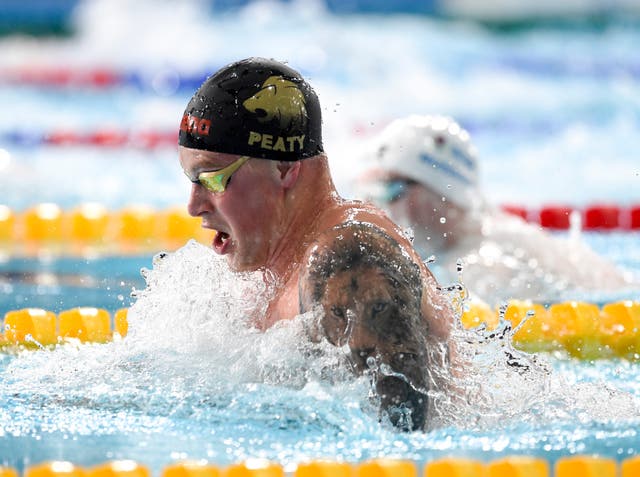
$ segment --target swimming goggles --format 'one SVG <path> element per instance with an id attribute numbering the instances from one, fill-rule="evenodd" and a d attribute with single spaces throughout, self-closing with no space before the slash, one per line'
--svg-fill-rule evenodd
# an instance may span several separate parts
<path id="1" fill-rule="evenodd" d="M 418 184 L 417 181 L 409 179 L 395 179 L 387 181 L 381 182 L 377 191 L 377 195 L 376 199 L 382 202 L 389 203 L 396 201 L 403 197 L 407 193 L 410 186 Z"/>
<path id="2" fill-rule="evenodd" d="M 250 159 L 250 156 L 241 156 L 241 157 L 229 165 L 219 170 L 204 172 L 200 173 L 195 180 L 188 176 L 192 182 L 200 184 L 208 190 L 214 193 L 220 194 L 224 192 L 232 175 L 245 163 Z"/>

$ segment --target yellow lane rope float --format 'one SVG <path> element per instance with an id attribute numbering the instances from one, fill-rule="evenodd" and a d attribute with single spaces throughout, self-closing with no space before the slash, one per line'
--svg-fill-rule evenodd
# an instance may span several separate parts
<path id="1" fill-rule="evenodd" d="M 212 232 L 200 228 L 200 219 L 188 216 L 185 206 L 158 208 L 143 204 L 131 204 L 116 210 L 111 210 L 99 203 L 84 203 L 66 210 L 54 203 L 40 203 L 21 211 L 17 211 L 6 205 L 0 204 L 0 253 L 12 255 L 36 255 L 46 252 L 73 256 L 100 253 L 121 255 L 155 250 L 159 247 L 170 250 L 180 247 L 189 239 L 195 239 L 206 244 L 211 242 Z M 566 218 L 566 224 L 541 221 L 541 226 L 550 228 L 567 229 L 569 209 L 548 207 L 544 210 L 553 217 Z M 640 205 L 633 209 L 633 226 L 621 228 L 629 231 L 640 230 Z M 589 225 L 588 221 L 584 224 L 586 230 L 610 230 L 607 226 L 598 226 L 599 222 Z M 608 224 L 607 214 L 595 214 Z M 595 207 L 585 211 L 585 218 L 591 217 L 588 212 L 599 208 Z"/>
<path id="2" fill-rule="evenodd" d="M 314 460 L 299 463 L 286 473 L 280 464 L 262 459 L 250 459 L 224 467 L 204 461 L 178 461 L 164 467 L 158 477 L 283 477 L 287 475 L 294 477 L 523 477 L 576 477 L 635 477 L 640 475 L 640 456 L 629 457 L 619 462 L 610 458 L 588 455 L 569 455 L 561 457 L 553 463 L 538 457 L 514 455 L 499 458 L 487 462 L 463 457 L 443 457 L 428 461 L 422 467 L 412 460 L 390 459 L 373 459 L 354 464 L 328 460 Z M 107 461 L 94 467 L 81 467 L 66 461 L 50 461 L 28 466 L 22 477 L 152 477 L 152 473 L 146 465 L 130 460 Z M 0 477 L 20 477 L 15 469 L 0 466 Z"/>
<path id="3" fill-rule="evenodd" d="M 101 204 L 93 203 L 86 203 L 65 211 L 55 203 L 41 203 L 19 213 L 4 205 L 0 205 L 0 252 L 10 256 L 32 256 L 44 253 L 74 256 L 124 254 L 151 252 L 158 249 L 175 250 L 191 238 L 206 244 L 210 243 L 214 232 L 200 228 L 200 219 L 189 216 L 185 207 L 171 207 L 159 209 L 146 205 L 130 205 L 117 210 L 109 210 Z"/>
<path id="4" fill-rule="evenodd" d="M 482 302 L 471 302 L 466 304 L 462 317 L 462 323 L 467 328 L 474 328 L 482 325 L 491 330 L 497 326 L 501 317 L 509 323 L 513 329 L 513 342 L 515 347 L 529 352 L 554 351 L 564 351 L 573 357 L 581 359 L 597 359 L 618 357 L 633 360 L 640 359 L 640 301 L 625 300 L 607 303 L 600 307 L 594 304 L 578 301 L 569 301 L 553 304 L 548 307 L 530 301 L 512 300 L 501 310 L 494 310 Z"/>
<path id="5" fill-rule="evenodd" d="M 513 330 L 513 342 L 515 347 L 530 352 L 563 352 L 574 358 L 590 360 L 597 359 L 622 358 L 630 360 L 640 360 L 640 301 L 627 300 L 607 303 L 600 307 L 591 303 L 570 301 L 553 304 L 548 307 L 528 301 L 513 300 L 500 310 L 494 310 L 480 302 L 471 302 L 466 304 L 461 320 L 465 328 L 470 329 L 482 326 L 488 330 L 496 329 L 502 317 Z M 91 307 L 77 307 L 56 313 L 38 308 L 26 308 L 5 313 L 0 344 L 6 351 L 15 348 L 38 348 L 57 345 L 72 340 L 101 343 L 109 341 L 116 335 L 123 338 L 128 332 L 127 308 L 121 308 L 111 315 L 107 310 Z"/>

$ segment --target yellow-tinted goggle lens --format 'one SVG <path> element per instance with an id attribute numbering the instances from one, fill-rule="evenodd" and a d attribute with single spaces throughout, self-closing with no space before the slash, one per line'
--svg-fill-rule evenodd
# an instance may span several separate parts
<path id="1" fill-rule="evenodd" d="M 242 156 L 227 167 L 216 171 L 204 172 L 200 173 L 197 178 L 197 181 L 208 190 L 215 193 L 222 193 L 224 192 L 231 177 L 242 165 L 251 158 L 248 156 Z"/>

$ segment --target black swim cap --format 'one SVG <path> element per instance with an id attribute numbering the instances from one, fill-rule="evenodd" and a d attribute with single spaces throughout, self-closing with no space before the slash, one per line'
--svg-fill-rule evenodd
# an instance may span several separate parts
<path id="1" fill-rule="evenodd" d="M 279 62 L 261 58 L 249 58 L 224 67 L 206 80 L 192 98 L 187 106 L 180 125 L 179 144 L 184 147 L 283 161 L 293 161 L 313 156 L 323 152 L 321 129 L 321 111 L 317 95 L 298 72 Z"/>

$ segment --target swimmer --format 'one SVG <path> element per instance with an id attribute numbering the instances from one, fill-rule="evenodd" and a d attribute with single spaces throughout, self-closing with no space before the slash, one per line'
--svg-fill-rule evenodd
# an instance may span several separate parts
<path id="1" fill-rule="evenodd" d="M 411 230 L 414 237 L 413 245 L 425 259 L 433 255 L 437 262 L 431 266 L 441 284 L 459 281 L 457 260 L 462 259 L 462 278 L 471 293 L 494 306 L 508 299 L 529 299 L 541 302 L 566 298 L 571 292 L 617 290 L 631 285 L 630 280 L 612 264 L 594 252 L 580 240 L 554 236 L 523 220 L 490 207 L 482 194 L 479 186 L 477 153 L 467 132 L 451 118 L 440 116 L 424 116 L 412 115 L 392 122 L 369 145 L 363 159 L 366 163 L 366 170 L 357 180 L 355 187 L 358 196 L 370 200 L 386 210 L 396 223 Z"/>
<path id="2" fill-rule="evenodd" d="M 454 318 L 445 298 L 437 290 L 434 278 L 401 230 L 380 210 L 369 204 L 341 199 L 335 188 L 322 142 L 320 104 L 314 91 L 298 72 L 279 62 L 260 58 L 250 58 L 226 66 L 205 81 L 189 102 L 182 118 L 179 135 L 179 162 L 192 184 L 188 207 L 189 214 L 202 218 L 202 226 L 216 231 L 212 243 L 213 250 L 226 258 L 229 268 L 235 271 L 261 271 L 278 285 L 265 315 L 254 324 L 262 331 L 283 320 L 290 320 L 303 313 L 317 313 L 319 335 L 311 339 L 325 339 L 337 346 L 346 346 L 357 373 L 372 369 L 381 405 L 395 424 L 405 429 L 423 429 L 427 423 L 427 350 L 430 340 L 445 341 Z M 397 409 L 409 410 L 409 418 L 394 418 Z"/>

